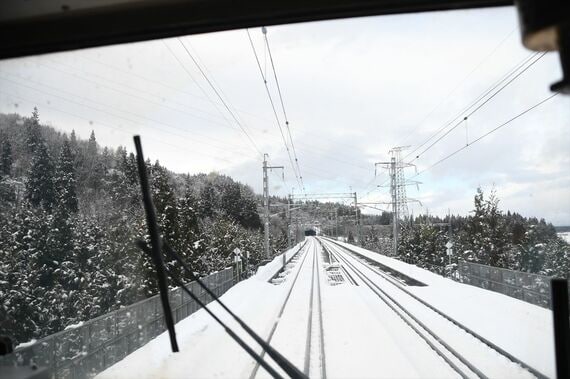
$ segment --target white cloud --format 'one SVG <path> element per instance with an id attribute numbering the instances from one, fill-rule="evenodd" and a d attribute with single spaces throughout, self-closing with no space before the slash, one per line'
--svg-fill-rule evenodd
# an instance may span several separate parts
<path id="1" fill-rule="evenodd" d="M 388 160 L 388 150 L 397 144 L 419 145 L 480 94 L 530 53 L 522 48 L 513 7 L 466 11 L 375 17 L 270 27 L 268 34 L 307 191 L 346 192 L 351 187 L 362 196 L 384 180 L 385 174 L 374 180 L 374 162 Z M 42 120 L 69 132 L 72 128 L 85 139 L 93 128 L 101 144 L 130 147 L 132 133 L 141 133 L 147 154 L 178 172 L 220 171 L 261 190 L 261 158 L 227 113 L 176 39 L 169 39 L 0 62 L 0 111 L 30 114 L 33 106 L 38 105 Z M 570 187 L 570 98 L 560 96 L 418 177 L 423 182 L 419 192 L 410 187 L 409 195 L 423 200 L 425 207 L 436 213 L 466 213 L 472 208 L 472 196 L 479 185 L 489 188 L 495 183 L 504 208 L 570 225 L 568 194 Z M 261 151 L 269 153 L 272 163 L 286 166 L 286 185 L 274 174 L 270 178 L 273 191 L 285 196 L 296 184 L 245 30 L 184 37 L 184 41 L 226 98 Z M 549 53 L 469 119 L 467 132 L 463 125 L 415 161 L 421 170 L 493 128 L 549 95 L 548 86 L 561 77 L 557 55 Z M 268 78 L 272 76 L 259 29 L 250 32 Z M 365 199 L 386 199 L 379 191 L 372 191 Z M 180 66 L 165 44 L 175 53 L 191 76 Z M 275 84 L 270 80 L 270 88 L 278 105 Z"/>

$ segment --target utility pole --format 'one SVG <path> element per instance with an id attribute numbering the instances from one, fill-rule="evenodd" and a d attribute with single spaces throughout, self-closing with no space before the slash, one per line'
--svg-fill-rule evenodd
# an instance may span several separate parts
<path id="1" fill-rule="evenodd" d="M 339 228 L 338 221 L 338 209 L 339 208 L 335 207 L 335 239 L 338 239 Z"/>
<path id="2" fill-rule="evenodd" d="M 268 170 L 276 169 L 280 169 L 284 170 L 284 166 L 268 166 L 267 161 L 268 154 L 265 153 L 263 156 L 263 185 L 264 225 L 264 246 L 266 258 L 270 259 L 269 231 L 270 225 L 269 200 Z"/>
<path id="3" fill-rule="evenodd" d="M 289 250 L 292 246 L 291 229 L 292 228 L 291 217 L 291 199 L 292 197 L 289 193 L 288 197 L 287 206 L 287 232 L 288 248 Z"/>
<path id="4" fill-rule="evenodd" d="M 358 239 L 358 242 L 359 246 L 362 246 L 362 238 L 361 233 L 360 220 L 358 208 L 358 203 L 357 194 L 355 191 L 353 194 L 354 198 L 355 212 L 355 221 L 356 231 Z"/>

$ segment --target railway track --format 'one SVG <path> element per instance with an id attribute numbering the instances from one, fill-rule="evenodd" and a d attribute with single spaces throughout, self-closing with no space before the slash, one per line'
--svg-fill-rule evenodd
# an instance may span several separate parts
<path id="1" fill-rule="evenodd" d="M 266 341 L 281 352 L 283 348 L 275 338 L 280 329 L 280 325 L 284 323 L 284 314 L 288 308 L 293 306 L 293 302 L 302 302 L 308 300 L 306 323 L 301 324 L 297 328 L 305 328 L 306 332 L 303 336 L 303 341 L 295 340 L 287 341 L 289 345 L 297 347 L 304 346 L 304 353 L 300 356 L 286 356 L 308 377 L 326 379 L 326 371 L 322 311 L 321 288 L 321 266 L 318 243 L 313 240 L 303 245 L 303 251 L 299 251 L 298 258 L 298 268 L 290 273 L 292 280 L 285 280 L 283 284 L 290 283 L 286 295 Z M 265 371 L 260 371 L 260 365 L 256 363 L 249 377 L 251 379 L 268 375 Z M 260 356 L 265 357 L 263 351 Z M 294 314 L 298 312 L 286 312 Z M 284 331 L 289 329 L 284 327 Z M 289 338 L 294 339 L 294 335 Z"/>
<path id="2" fill-rule="evenodd" d="M 325 351 L 324 350 L 324 337 L 322 311 L 320 268 L 320 256 L 317 244 L 314 244 L 313 263 L 313 272 L 311 286 L 307 342 L 305 356 L 304 373 L 312 378 L 319 378 L 326 379 Z"/>
<path id="3" fill-rule="evenodd" d="M 405 287 L 400 281 L 388 275 L 358 259 L 355 252 L 334 241 L 318 238 L 321 245 L 365 286 L 369 289 L 422 339 L 442 359 L 462 378 L 527 377 L 546 378 L 546 376 L 506 352 L 410 292 Z"/>

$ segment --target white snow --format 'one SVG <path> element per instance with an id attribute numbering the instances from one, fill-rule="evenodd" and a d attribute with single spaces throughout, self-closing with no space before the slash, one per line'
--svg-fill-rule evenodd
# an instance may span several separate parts
<path id="1" fill-rule="evenodd" d="M 85 323 L 82 321 L 79 322 L 75 324 L 71 324 L 67 326 L 66 326 L 64 330 L 73 329 L 80 327 Z"/>
<path id="2" fill-rule="evenodd" d="M 30 341 L 18 344 L 15 348 L 15 350 L 28 347 L 34 345 L 37 341 L 37 339 L 32 339 Z"/>
<path id="3" fill-rule="evenodd" d="M 406 378 L 459 377 L 450 367 L 393 312 L 379 301 L 377 296 L 364 286 L 351 285 L 348 280 L 339 285 L 328 285 L 325 272 L 321 270 L 322 310 L 326 359 L 326 373 L 329 378 Z M 362 253 L 389 266 L 426 283 L 426 287 L 406 287 L 411 291 L 434 305 L 548 376 L 554 377 L 552 323 L 549 311 L 496 293 L 454 282 L 413 266 L 358 248 Z M 319 254 L 320 248 L 313 238 L 309 238 L 306 247 L 294 266 L 289 267 L 279 284 L 267 283 L 282 267 L 282 255 L 259 269 L 256 275 L 237 284 L 220 298 L 261 336 L 267 339 L 275 323 L 280 322 L 270 343 L 302 370 L 306 344 L 309 301 L 312 276 L 313 254 Z M 175 325 L 181 353 L 171 353 L 166 332 L 97 376 L 99 379 L 122 378 L 237 378 L 249 377 L 255 365 L 253 360 L 201 309 Z M 262 351 L 219 306 L 210 303 L 209 308 L 221 318 L 257 351 Z M 295 278 L 297 279 L 281 318 L 279 312 Z M 257 377 L 269 377 L 265 370 L 259 369 Z M 288 259 L 294 253 L 295 248 L 285 253 Z M 527 377 L 518 372 L 510 377 Z M 318 267 L 324 267 L 322 260 Z"/>
<path id="4" fill-rule="evenodd" d="M 427 287 L 419 287 L 409 286 L 407 289 L 453 318 L 460 322 L 549 377 L 555 377 L 555 366 L 552 315 L 551 311 L 496 292 L 484 290 L 477 287 L 456 282 L 410 264 L 373 252 L 351 245 L 345 244 L 353 249 L 366 256 L 425 283 Z"/>
<path id="5" fill-rule="evenodd" d="M 556 234 L 567 242 L 570 243 L 570 232 L 560 232 Z"/>

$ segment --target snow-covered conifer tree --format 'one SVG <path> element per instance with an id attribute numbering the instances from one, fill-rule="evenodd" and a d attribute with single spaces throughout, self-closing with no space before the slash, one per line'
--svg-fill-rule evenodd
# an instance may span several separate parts
<path id="1" fill-rule="evenodd" d="M 70 213 L 76 213 L 78 210 L 78 201 L 76 191 L 76 184 L 74 163 L 69 141 L 65 138 L 64 140 L 55 172 L 54 183 L 57 202 L 57 206 Z"/>
<path id="2" fill-rule="evenodd" d="M 37 207 L 41 206 L 47 210 L 51 209 L 55 202 L 56 198 L 53 180 L 54 168 L 51 158 L 48 153 L 45 143 L 41 143 L 36 146 L 26 184 L 26 197 L 32 205 Z"/>

